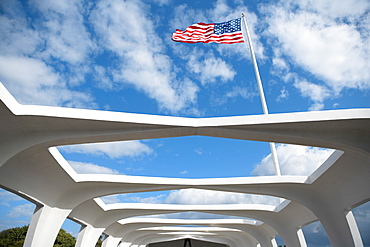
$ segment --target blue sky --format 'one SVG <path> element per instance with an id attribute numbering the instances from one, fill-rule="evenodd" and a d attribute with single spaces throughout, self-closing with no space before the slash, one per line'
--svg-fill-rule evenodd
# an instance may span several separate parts
<path id="1" fill-rule="evenodd" d="M 242 12 L 246 13 L 254 44 L 269 111 L 275 113 L 370 107 L 370 2 L 366 0 L 244 1 L 215 1 L 141 0 L 83 1 L 43 0 L 25 1 L 5 0 L 0 2 L 0 80 L 20 103 L 188 117 L 207 117 L 263 114 L 247 44 L 222 45 L 214 44 L 187 44 L 170 41 L 172 32 L 198 22 L 221 22 L 240 17 Z M 60 151 L 76 171 L 82 173 L 107 173 L 132 175 L 197 178 L 273 175 L 268 144 L 206 137 L 184 137 L 90 145 L 59 147 Z M 277 145 L 282 174 L 308 175 L 318 167 L 332 150 L 286 145 Z M 29 223 L 33 208 L 31 204 L 5 191 L 0 191 L 0 230 Z M 204 198 L 213 198 L 209 191 L 168 191 L 159 193 L 113 196 L 105 198 L 106 202 L 128 201 L 135 202 L 180 203 L 182 198 L 187 198 L 194 203 L 207 203 Z M 210 203 L 253 202 L 274 203 L 275 198 L 264 198 L 229 193 L 215 196 L 220 199 Z M 367 231 L 370 223 L 370 207 L 366 204 L 354 212 L 363 231 Z M 305 229 L 306 236 L 317 236 L 323 232 L 318 224 Z M 327 240 L 317 243 L 318 237 L 307 237 L 310 246 L 326 246 Z M 71 232 L 77 233 L 78 226 L 67 225 Z M 370 239 L 364 241 L 370 247 Z M 295 165 L 298 158 L 301 166 Z"/>

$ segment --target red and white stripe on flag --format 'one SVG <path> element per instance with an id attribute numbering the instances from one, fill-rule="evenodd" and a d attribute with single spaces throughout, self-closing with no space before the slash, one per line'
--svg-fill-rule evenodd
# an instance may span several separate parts
<path id="1" fill-rule="evenodd" d="M 244 40 L 240 25 L 240 19 L 237 19 L 222 23 L 208 23 L 210 24 L 202 23 L 197 23 L 190 26 L 184 31 L 178 29 L 174 32 L 172 36 L 172 40 L 177 42 L 194 43 L 209 43 L 213 42 L 215 43 L 224 44 L 243 43 Z"/>

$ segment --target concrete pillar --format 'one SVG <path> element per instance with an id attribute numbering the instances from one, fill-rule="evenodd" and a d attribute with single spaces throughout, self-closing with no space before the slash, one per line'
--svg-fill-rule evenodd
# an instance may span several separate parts
<path id="1" fill-rule="evenodd" d="M 271 238 L 272 247 L 278 247 L 277 243 L 275 238 L 273 238 L 272 240 Z"/>
<path id="2" fill-rule="evenodd" d="M 327 234 L 332 246 L 360 247 L 363 247 L 363 245 L 359 231 L 355 220 L 351 211 L 345 213 L 343 210 L 337 209 L 332 207 L 327 209 L 325 214 L 317 214 L 319 219 Z"/>
<path id="3" fill-rule="evenodd" d="M 90 225 L 85 225 L 87 226 L 82 226 L 80 232 L 79 232 L 75 247 L 91 247 L 95 246 L 99 238 L 103 232 L 105 228 L 96 228 Z"/>
<path id="4" fill-rule="evenodd" d="M 37 206 L 32 217 L 26 237 L 23 247 L 52 247 L 54 243 L 60 229 L 66 218 L 71 211 L 72 210 L 67 209 L 53 208 L 46 205 L 41 206 Z"/>
<path id="5" fill-rule="evenodd" d="M 117 247 L 119 243 L 122 238 L 118 237 L 108 236 L 103 242 L 102 247 Z"/>
<path id="6" fill-rule="evenodd" d="M 355 247 L 363 247 L 363 244 L 360 232 L 359 231 L 356 221 L 352 212 L 353 211 L 348 211 L 346 215 L 347 222 L 348 224 L 353 238 L 354 244 Z"/>
<path id="7" fill-rule="evenodd" d="M 288 247 L 306 247 L 306 245 L 305 240 L 304 243 L 305 245 L 301 245 L 301 240 L 299 237 L 299 235 L 296 229 L 289 227 L 283 227 L 283 226 L 278 230 L 280 235 L 283 240 L 285 245 Z"/>
<path id="8" fill-rule="evenodd" d="M 299 230 L 298 228 L 297 234 L 300 244 L 301 247 L 307 247 L 307 242 L 306 242 L 304 234 L 301 228 Z"/>

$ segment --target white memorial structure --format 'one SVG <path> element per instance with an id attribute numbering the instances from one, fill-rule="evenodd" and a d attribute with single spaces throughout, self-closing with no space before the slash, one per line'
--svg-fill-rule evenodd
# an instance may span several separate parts
<path id="1" fill-rule="evenodd" d="M 336 247 L 363 246 L 360 234 L 351 209 L 370 200 L 370 109 L 357 109 L 311 112 L 212 118 L 187 118 L 112 112 L 19 104 L 0 83 L 0 154 L 0 186 L 36 204 L 36 209 L 31 220 L 24 247 L 51 247 L 66 217 L 83 225 L 78 236 L 76 247 L 94 247 L 101 234 L 105 234 L 104 247 L 172 246 L 166 242 L 180 243 L 192 240 L 195 247 L 197 242 L 205 241 L 201 246 L 259 247 L 277 247 L 275 237 L 279 235 L 287 247 L 307 246 L 302 229 L 306 225 L 316 221 L 320 221 L 332 245 Z M 332 155 L 310 176 L 280 176 L 192 179 L 141 177 L 115 175 L 77 174 L 58 151 L 57 146 L 75 144 L 188 136 L 194 135 L 258 141 L 295 144 L 335 149 Z M 99 197 L 115 194 L 180 189 L 190 188 L 267 195 L 284 199 L 278 206 L 249 204 L 215 205 L 182 205 L 129 203 L 105 204 Z M 229 219 L 196 220 L 188 219 L 167 219 L 155 217 L 136 217 L 189 211 L 237 217 Z"/>

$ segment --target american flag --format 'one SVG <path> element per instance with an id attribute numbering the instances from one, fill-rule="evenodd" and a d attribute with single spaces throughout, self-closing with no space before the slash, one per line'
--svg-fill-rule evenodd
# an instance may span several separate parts
<path id="1" fill-rule="evenodd" d="M 177 29 L 175 33 L 174 32 L 172 36 L 172 40 L 177 42 L 194 43 L 202 42 L 203 43 L 209 43 L 213 42 L 221 44 L 243 43 L 244 41 L 243 35 L 241 29 L 241 18 L 236 19 L 221 23 L 208 23 L 210 24 L 202 23 L 197 23 L 190 26 L 184 31 Z"/>

